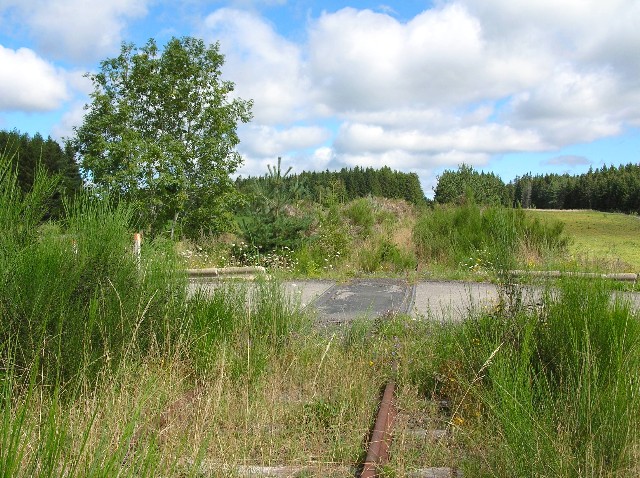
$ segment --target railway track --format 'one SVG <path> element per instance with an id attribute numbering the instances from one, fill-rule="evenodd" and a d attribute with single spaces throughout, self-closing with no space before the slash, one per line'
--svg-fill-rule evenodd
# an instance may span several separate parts
<path id="1" fill-rule="evenodd" d="M 396 385 L 394 381 L 389 381 L 385 387 L 374 426 L 368 446 L 366 458 L 359 476 L 361 478 L 376 478 L 385 476 L 385 470 L 391 471 L 393 476 L 405 476 L 409 478 L 454 478 L 461 477 L 462 473 L 455 467 L 447 466 L 429 466 L 428 460 L 434 455 L 433 448 L 437 447 L 442 448 L 449 446 L 451 439 L 450 420 L 446 415 L 450 407 L 448 402 L 444 401 L 435 404 L 442 416 L 440 420 L 431 420 L 427 422 L 429 426 L 445 425 L 434 428 L 423 428 L 419 426 L 412 426 L 412 421 L 416 423 L 422 422 L 421 417 L 411 417 L 409 413 L 399 410 L 395 397 Z M 423 463 L 403 464 L 402 471 L 395 468 L 390 462 L 390 457 L 396 445 L 394 441 L 396 434 L 395 423 L 401 419 L 404 425 L 398 434 L 398 448 L 402 448 L 402 453 L 406 455 L 423 456 Z M 424 448 L 431 447 L 431 453 Z"/>
<path id="2" fill-rule="evenodd" d="M 430 405 L 427 400 L 419 410 L 408 410 L 398 406 L 397 399 L 398 388 L 395 381 L 391 380 L 386 385 L 375 410 L 370 410 L 375 419 L 374 424 L 363 443 L 361 459 L 357 464 L 317 463 L 312 460 L 307 463 L 253 464 L 209 463 L 205 460 L 197 465 L 204 476 L 267 477 L 351 477 L 372 478 L 392 475 L 398 477 L 405 476 L 414 478 L 445 478 L 461 476 L 455 468 L 446 465 L 446 460 L 430 460 L 434 453 L 424 452 L 429 448 L 446 448 L 450 442 L 451 434 L 447 427 L 446 407 Z M 333 332 L 344 329 L 354 320 L 365 317 L 371 320 L 385 320 L 397 314 L 408 314 L 414 303 L 417 286 L 400 279 L 375 279 L 371 280 L 356 280 L 343 284 L 328 284 L 311 303 L 316 315 L 316 324 L 321 328 L 328 327 Z M 410 463 L 394 463 L 394 450 L 404 454 L 426 457 L 423 461 L 414 460 Z M 433 414 L 435 408 L 441 418 L 425 420 L 424 413 Z M 393 363 L 390 376 L 396 376 L 396 367 Z M 397 422 L 401 425 L 397 432 L 395 427 Z"/>
<path id="3" fill-rule="evenodd" d="M 188 461 L 181 462 L 184 467 L 193 471 L 195 467 L 203 476 L 230 476 L 248 478 L 265 478 L 336 477 L 381 478 L 385 476 L 392 476 L 412 478 L 453 478 L 462 477 L 461 472 L 452 466 L 432 466 L 424 461 L 420 463 L 405 464 L 398 470 L 390 460 L 396 446 L 404 454 L 411 454 L 407 448 L 412 447 L 414 456 L 423 456 L 425 461 L 435 454 L 424 448 L 432 447 L 446 448 L 450 444 L 451 434 L 446 425 L 450 421 L 445 415 L 439 420 L 429 420 L 427 426 L 446 424 L 445 427 L 424 428 L 412 424 L 424 424 L 424 416 L 416 417 L 405 411 L 399 410 L 396 400 L 396 383 L 392 380 L 386 384 L 379 404 L 375 422 L 367 443 L 366 457 L 363 463 L 348 465 L 327 463 L 265 465 L 256 464 L 252 465 L 240 464 L 216 463 L 205 460 L 195 463 Z M 158 418 L 158 423 L 163 423 L 169 419 L 171 414 L 181 414 L 180 407 L 191 406 L 192 400 L 182 398 L 168 406 L 166 411 Z M 446 401 L 435 404 L 445 414 L 450 408 Z M 401 421 L 403 425 L 396 435 L 396 421 Z M 189 397 L 194 394 L 188 393 L 184 396 Z"/>

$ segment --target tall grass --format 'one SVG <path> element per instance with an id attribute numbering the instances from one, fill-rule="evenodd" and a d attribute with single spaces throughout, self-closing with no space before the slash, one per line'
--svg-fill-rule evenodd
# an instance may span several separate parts
<path id="1" fill-rule="evenodd" d="M 416 222 L 413 235 L 420 260 L 429 263 L 435 262 L 449 267 L 474 269 L 483 268 L 498 271 L 503 271 L 521 264 L 528 252 L 540 256 L 562 252 L 566 249 L 567 239 L 563 234 L 562 223 L 544 223 L 526 215 L 523 210 L 500 207 L 481 207 L 469 199 L 464 205 L 456 206 L 438 205 L 432 209 L 425 210 Z"/>
<path id="2" fill-rule="evenodd" d="M 436 389 L 455 400 L 455 409 L 471 428 L 478 427 L 491 445 L 478 443 L 471 445 L 470 471 L 476 476 L 546 476 L 550 477 L 633 476 L 637 471 L 637 448 L 640 438 L 640 421 L 637 412 L 640 406 L 640 323 L 627 304 L 611 299 L 611 290 L 602 282 L 591 283 L 573 280 L 562 284 L 558 290 L 548 291 L 537 308 L 500 309 L 493 315 L 483 315 L 456 328 L 449 337 L 450 353 L 443 354 L 441 374 L 449 378 L 435 385 Z"/>
<path id="3" fill-rule="evenodd" d="M 131 229 L 132 210 L 126 205 L 84 194 L 67 204 L 64 222 L 45 222 L 48 200 L 57 181 L 39 172 L 29 193 L 21 193 L 7 157 L 0 157 L 0 314 L 0 476 L 152 476 L 161 473 L 175 474 L 176 455 L 159 453 L 160 432 L 155 423 L 169 395 L 196 388 L 198 382 L 216 372 L 211 368 L 221 351 L 228 355 L 235 381 L 258 382 L 273 354 L 285 347 L 290 334 L 302 325 L 302 316 L 274 283 L 253 288 L 222 288 L 188 297 L 186 275 L 181 271 L 172 244 L 161 239 L 146 242 L 139 260 L 132 254 Z M 157 384 L 170 369 L 181 377 L 178 390 L 157 389 Z M 206 437 L 183 451 L 187 456 L 206 446 Z M 123 390 L 134 390 L 129 402 L 121 403 Z M 143 440 L 144 447 L 133 446 Z"/>
<path id="4" fill-rule="evenodd" d="M 107 199 L 95 199 L 84 193 L 68 206 L 64 224 L 43 224 L 42 220 L 54 180 L 39 174 L 31 191 L 23 196 L 16 187 L 15 176 L 6 167 L 0 185 L 2 215 L 0 225 L 4 231 L 1 250 L 2 273 L 0 295 L 0 309 L 2 316 L 0 339 L 2 343 L 15 343 L 16 370 L 26 370 L 38 360 L 41 380 L 50 384 L 58 380 L 65 383 L 81 373 L 85 379 L 93 376 L 106 358 L 114 367 L 125 352 L 131 353 L 130 344 L 135 343 L 136 353 L 146 353 L 150 347 L 164 341 L 167 328 L 165 321 L 170 308 L 185 298 L 185 280 L 174 272 L 176 263 L 169 251 L 156 244 L 150 244 L 139 268 L 131 250 L 131 235 L 129 231 L 132 212 L 125 204 L 113 204 Z"/>

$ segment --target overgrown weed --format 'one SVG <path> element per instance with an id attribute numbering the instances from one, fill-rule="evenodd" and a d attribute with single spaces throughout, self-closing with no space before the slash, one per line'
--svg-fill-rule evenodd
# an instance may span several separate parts
<path id="1" fill-rule="evenodd" d="M 425 210 L 416 222 L 413 235 L 420 262 L 444 264 L 451 269 L 467 269 L 472 272 L 487 272 L 493 275 L 520 266 L 530 266 L 534 264 L 523 264 L 522 258 L 547 257 L 565 252 L 568 238 L 564 237 L 562 223 L 547 224 L 526 216 L 523 210 L 496 206 L 482 208 L 469 199 L 461 206 L 437 206 L 430 210 Z"/>
<path id="2" fill-rule="evenodd" d="M 611 290 L 604 281 L 589 282 L 573 279 L 561 282 L 556 290 L 548 290 L 534 308 L 527 301 L 511 300 L 511 304 L 498 307 L 494 314 L 483 314 L 451 329 L 440 352 L 438 376 L 432 384 L 435 394 L 450 397 L 470 433 L 496 437 L 489 449 L 482 442 L 468 443 L 468 464 L 477 476 L 623 476 L 636 466 L 633 450 L 640 436 L 640 425 L 635 412 L 640 404 L 640 375 L 636 372 L 640 363 L 640 324 L 626 303 L 611 299 Z"/>

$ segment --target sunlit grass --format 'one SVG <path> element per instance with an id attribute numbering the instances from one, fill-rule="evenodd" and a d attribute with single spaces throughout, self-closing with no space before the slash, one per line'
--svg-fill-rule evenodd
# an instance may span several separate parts
<path id="1" fill-rule="evenodd" d="M 454 402 L 454 413 L 459 413 L 464 445 L 462 458 L 466 476 L 571 477 L 634 476 L 638 469 L 637 447 L 640 440 L 640 426 L 636 411 L 640 403 L 640 324 L 637 317 L 625 303 L 612 301 L 609 283 L 571 280 L 562 282 L 545 294 L 537 307 L 496 308 L 494 314 L 483 314 L 445 331 L 438 347 L 441 379 L 435 388 Z"/>
<path id="2" fill-rule="evenodd" d="M 172 244 L 160 240 L 147 242 L 139 263 L 131 253 L 129 223 L 131 210 L 86 196 L 69 208 L 65 223 L 41 224 L 52 182 L 43 176 L 27 196 L 18 191 L 9 170 L 0 168 L 0 246 L 0 477 L 61 476 L 230 476 L 238 465 L 310 465 L 315 470 L 303 476 L 350 476 L 363 457 L 382 386 L 392 377 L 397 381 L 398 429 L 387 476 L 404 476 L 417 467 L 460 466 L 467 476 L 545 476 L 554 477 L 637 476 L 640 445 L 640 321 L 625 304 L 611 302 L 609 284 L 568 281 L 556 283 L 533 308 L 518 299 L 519 288 L 505 288 L 496 308 L 452 325 L 405 317 L 364 318 L 336 329 L 312 327 L 312 318 L 288 297 L 276 279 L 250 284 L 232 283 L 187 295 L 186 282 Z M 410 225 L 379 211 L 373 226 L 375 251 L 370 256 L 354 255 L 376 274 L 411 267 Z M 472 268 L 489 258 L 504 264 L 523 242 L 514 235 L 501 248 L 480 249 Z M 502 210 L 492 212 L 493 240 L 507 234 L 513 218 Z M 416 440 L 415 429 L 428 431 L 431 427 L 445 429 L 448 439 L 435 445 Z M 613 236 L 632 226 L 608 224 L 600 226 Z M 531 226 L 525 239 L 537 234 L 543 244 L 545 228 Z M 444 398 L 452 404 L 445 414 L 435 404 Z M 343 237 L 327 235 L 327 245 L 340 245 Z M 442 224 L 457 211 L 443 211 Z M 594 213 L 587 230 L 604 214 Z M 467 242 L 475 237 L 468 229 Z"/>
<path id="3" fill-rule="evenodd" d="M 543 219 L 558 220 L 564 223 L 566 232 L 572 239 L 569 245 L 569 252 L 575 265 L 594 270 L 625 272 L 640 272 L 640 217 L 616 213 L 609 213 L 594 211 L 561 211 L 527 210 L 527 214 Z"/>

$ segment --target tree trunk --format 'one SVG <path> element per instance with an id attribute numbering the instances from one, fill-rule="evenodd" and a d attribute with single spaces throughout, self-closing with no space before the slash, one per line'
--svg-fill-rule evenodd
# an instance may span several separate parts
<path id="1" fill-rule="evenodd" d="M 174 214 L 174 219 L 173 217 L 171 228 L 170 237 L 173 242 L 174 238 L 175 229 L 179 215 L 180 214 L 176 211 Z"/>

